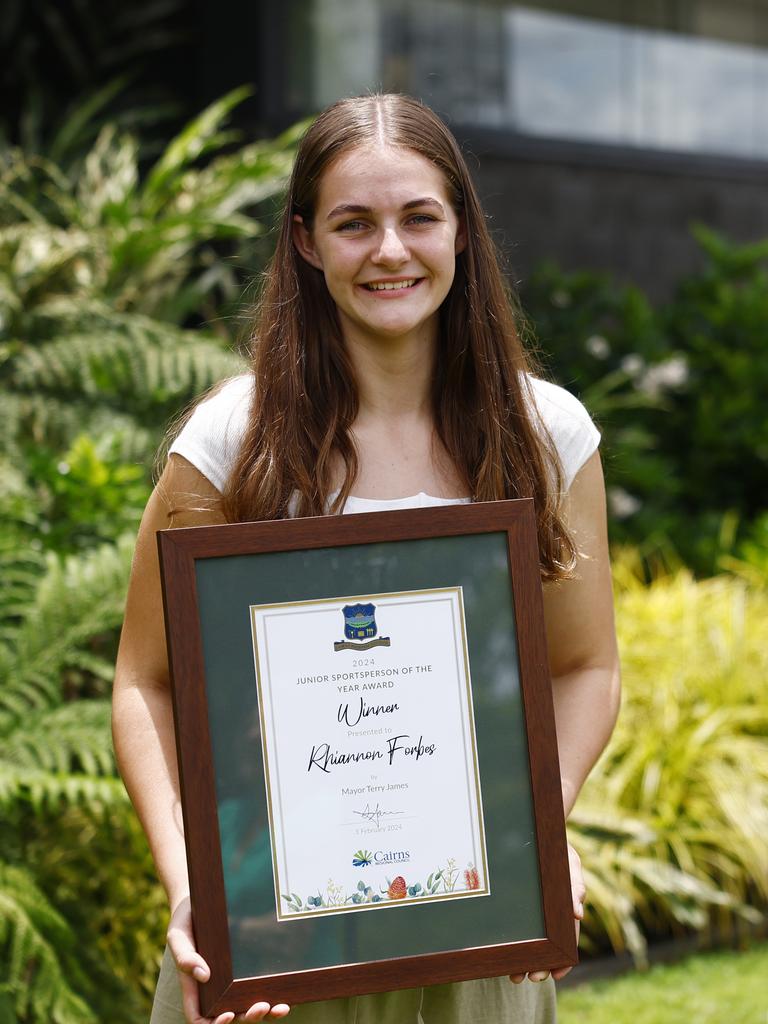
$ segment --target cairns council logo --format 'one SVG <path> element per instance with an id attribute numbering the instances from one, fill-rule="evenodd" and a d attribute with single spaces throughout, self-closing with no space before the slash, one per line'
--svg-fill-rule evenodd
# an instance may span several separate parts
<path id="1" fill-rule="evenodd" d="M 375 619 L 375 605 L 371 603 L 359 603 L 344 606 L 342 610 L 344 621 L 344 632 L 345 640 L 334 642 L 334 651 L 349 650 L 365 651 L 375 647 L 383 646 L 390 647 L 390 638 L 377 636 L 378 631 Z"/>

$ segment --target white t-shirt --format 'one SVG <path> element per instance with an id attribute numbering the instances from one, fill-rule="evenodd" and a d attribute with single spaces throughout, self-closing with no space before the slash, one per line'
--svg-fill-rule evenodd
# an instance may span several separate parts
<path id="1" fill-rule="evenodd" d="M 232 468 L 246 428 L 252 387 L 251 375 L 242 375 L 232 379 L 210 398 L 199 404 L 170 447 L 169 452 L 181 455 L 203 474 L 219 491 L 223 491 Z M 531 377 L 532 389 L 539 417 L 549 432 L 561 463 L 564 491 L 569 488 L 578 471 L 598 447 L 600 435 L 582 403 L 562 387 Z M 347 513 L 463 503 L 471 501 L 469 497 L 441 498 L 421 493 L 407 497 L 385 500 L 349 496 L 343 510 Z"/>

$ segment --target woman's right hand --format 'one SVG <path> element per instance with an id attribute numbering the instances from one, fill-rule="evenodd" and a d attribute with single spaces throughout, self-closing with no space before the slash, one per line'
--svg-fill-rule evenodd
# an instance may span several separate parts
<path id="1" fill-rule="evenodd" d="M 197 984 L 206 982 L 210 976 L 210 968 L 196 949 L 192 925 L 191 907 L 189 897 L 185 897 L 174 907 L 167 933 L 167 942 L 179 974 L 184 1014 L 188 1024 L 210 1024 L 210 1019 L 201 1017 Z M 253 1005 L 241 1016 L 229 1011 L 220 1014 L 214 1019 L 213 1024 L 230 1024 L 236 1017 L 247 1022 L 261 1021 L 267 1017 L 276 1018 L 285 1017 L 291 1009 L 285 1003 L 272 1006 L 264 1001 Z"/>

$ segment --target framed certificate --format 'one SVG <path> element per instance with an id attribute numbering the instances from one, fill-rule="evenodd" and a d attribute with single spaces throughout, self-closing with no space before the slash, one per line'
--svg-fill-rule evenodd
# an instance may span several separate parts
<path id="1" fill-rule="evenodd" d="M 257 1000 L 294 1003 L 570 965 L 577 961 L 532 501 L 521 500 L 163 531 L 159 542 L 193 915 L 198 945 L 213 974 L 200 993 L 203 1013 L 245 1009 Z"/>

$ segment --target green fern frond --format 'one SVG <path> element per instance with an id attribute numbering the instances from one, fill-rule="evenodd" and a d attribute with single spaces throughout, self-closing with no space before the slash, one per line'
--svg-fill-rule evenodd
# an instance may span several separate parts
<path id="1" fill-rule="evenodd" d="M 15 1012 L 20 1020 L 50 1020 L 58 1024 L 87 1024 L 95 1019 L 87 1004 L 70 985 L 73 958 L 65 955 L 76 952 L 77 941 L 70 928 L 36 884 L 30 872 L 18 866 L 0 862 L 0 948 L 5 954 L 0 960 L 4 965 L 0 974 L 3 989 L 11 995 Z M 67 962 L 63 962 L 62 950 Z"/>
<path id="2" fill-rule="evenodd" d="M 0 451 L 16 462 L 23 462 L 25 449 L 29 442 L 56 450 L 66 449 L 77 436 L 84 433 L 97 438 L 107 431 L 120 436 L 122 440 L 121 454 L 125 461 L 150 462 L 157 443 L 156 433 L 140 424 L 135 416 L 79 398 L 65 398 L 42 392 L 14 392 L 2 389 L 0 393 L 3 415 L 0 419 Z"/>
<path id="3" fill-rule="evenodd" d="M 53 773 L 79 772 L 95 776 L 114 775 L 115 766 L 110 733 L 110 702 L 103 699 L 82 699 L 51 710 L 47 709 L 29 714 L 4 738 L 0 761 L 19 768 L 34 768 Z"/>
<path id="4" fill-rule="evenodd" d="M 21 566 L 6 557 L 0 556 L 0 577 L 3 581 L 2 594 L 0 602 L 0 644 L 13 638 L 16 632 L 15 621 L 25 613 L 42 571 L 42 566 L 28 567 L 33 552 L 27 552 L 25 556 L 25 564 Z M 22 538 L 18 537 L 19 542 L 23 543 Z"/>
<path id="5" fill-rule="evenodd" d="M 126 333 L 106 333 L 65 336 L 36 348 L 27 348 L 14 363 L 14 383 L 19 390 L 32 392 L 49 391 L 60 396 L 67 394 L 115 403 L 119 400 L 121 408 L 142 412 L 157 406 L 164 409 L 184 398 L 189 399 L 222 379 L 241 371 L 242 363 L 216 343 L 204 341 L 194 334 L 167 327 L 160 344 L 140 328 Z"/>
<path id="6" fill-rule="evenodd" d="M 122 620 L 124 598 L 134 541 L 132 536 L 123 536 L 113 545 L 106 545 L 86 553 L 61 560 L 52 555 L 47 558 L 47 570 L 40 580 L 33 599 L 17 627 L 11 643 L 0 649 L 0 733 L 7 733 L 20 715 L 39 709 L 55 707 L 60 703 L 63 670 L 88 666 L 88 656 L 81 662 L 80 651 L 89 649 L 94 637 L 116 629 Z"/>
<path id="7" fill-rule="evenodd" d="M 8 515 L 0 539 L 0 579 L 2 583 L 0 590 L 0 646 L 15 634 L 17 619 L 24 614 L 32 601 L 40 579 L 45 570 L 45 558 L 41 551 L 33 545 L 35 541 L 33 518 L 24 523 L 22 516 L 14 522 L 14 517 Z M 7 514 L 7 502 L 0 502 L 0 509 Z M 4 478 L 0 472 L 0 482 Z"/>
<path id="8" fill-rule="evenodd" d="M 34 336 L 42 341 L 51 340 L 59 335 L 96 334 L 107 332 L 127 332 L 132 336 L 143 335 L 159 343 L 164 341 L 169 330 L 177 331 L 176 326 L 134 310 L 127 311 L 116 307 L 113 302 L 97 294 L 77 295 L 45 295 L 29 314 Z M 191 339 L 200 336 L 193 332 L 186 332 L 185 336 Z"/>
<path id="9" fill-rule="evenodd" d="M 95 816 L 115 807 L 129 807 L 129 800 L 122 782 L 116 777 L 70 773 L 66 772 L 60 773 L 31 768 L 18 767 L 8 762 L 0 761 L 0 806 L 9 811 L 26 803 L 38 814 L 59 814 L 63 807 L 80 807 Z"/>

